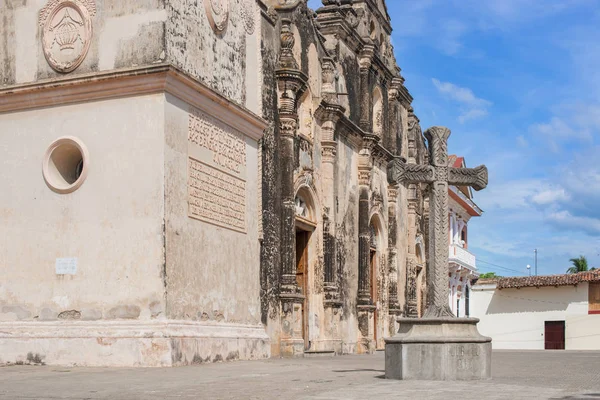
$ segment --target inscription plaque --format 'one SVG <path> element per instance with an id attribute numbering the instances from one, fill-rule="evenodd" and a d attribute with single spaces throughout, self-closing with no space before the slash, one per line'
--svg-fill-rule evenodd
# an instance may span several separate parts
<path id="1" fill-rule="evenodd" d="M 192 108 L 189 114 L 188 157 L 188 216 L 192 218 L 237 231 L 246 234 L 246 143 L 243 135 L 217 120 L 199 110 Z"/>
<path id="2" fill-rule="evenodd" d="M 77 258 L 57 258 L 55 264 L 56 275 L 75 275 L 77 272 Z"/>

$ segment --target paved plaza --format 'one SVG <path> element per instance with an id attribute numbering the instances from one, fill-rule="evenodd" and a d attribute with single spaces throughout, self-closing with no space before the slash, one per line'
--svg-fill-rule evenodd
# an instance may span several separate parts
<path id="1" fill-rule="evenodd" d="M 263 361 L 222 363 L 167 369 L 71 368 L 44 366 L 12 366 L 0 368 L 0 399 L 229 399 L 312 399 L 316 400 L 341 399 L 507 399 L 600 399 L 600 352 L 537 352 L 495 351 L 493 359 L 493 379 L 489 381 L 471 382 L 428 382 L 390 381 L 384 379 L 384 355 L 382 351 L 374 355 L 267 360 Z"/>

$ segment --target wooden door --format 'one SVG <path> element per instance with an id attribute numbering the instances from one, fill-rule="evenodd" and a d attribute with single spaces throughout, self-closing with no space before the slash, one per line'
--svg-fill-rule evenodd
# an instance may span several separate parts
<path id="1" fill-rule="evenodd" d="M 590 314 L 600 314 L 600 282 L 589 282 L 588 297 L 589 308 L 588 312 Z"/>
<path id="2" fill-rule="evenodd" d="M 378 296 L 377 273 L 377 251 L 371 248 L 370 255 L 371 283 L 370 287 L 372 303 L 376 306 L 378 301 Z M 377 308 L 373 311 L 374 319 L 374 327 L 373 325 L 374 339 L 377 347 L 378 334 L 377 330 L 378 324 L 378 312 Z"/>
<path id="3" fill-rule="evenodd" d="M 308 279 L 308 250 L 309 232 L 297 230 L 296 235 L 296 251 L 297 267 L 296 274 L 297 284 L 304 298 L 302 310 L 302 334 L 305 345 L 305 350 L 309 348 L 308 331 L 308 289 L 307 285 Z"/>
<path id="4" fill-rule="evenodd" d="M 545 321 L 545 349 L 558 350 L 565 350 L 565 321 Z"/>

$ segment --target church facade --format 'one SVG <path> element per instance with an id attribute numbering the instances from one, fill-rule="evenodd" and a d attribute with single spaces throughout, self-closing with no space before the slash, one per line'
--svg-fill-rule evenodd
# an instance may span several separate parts
<path id="1" fill-rule="evenodd" d="M 315 14 L 303 1 L 271 2 L 274 11 L 273 70 L 263 104 L 278 106 L 273 112 L 273 129 L 266 132 L 262 142 L 263 210 L 263 231 L 261 263 L 263 321 L 270 336 L 272 355 L 296 356 L 307 352 L 364 353 L 383 348 L 385 338 L 397 332 L 395 318 L 401 314 L 417 316 L 425 303 L 424 278 L 425 211 L 422 187 L 415 185 L 406 187 L 388 183 L 387 164 L 398 157 L 416 163 L 426 163 L 426 150 L 418 119 L 411 108 L 412 97 L 405 86 L 390 43 L 391 23 L 384 1 L 365 0 L 361 1 L 325 1 Z"/>
<path id="2" fill-rule="evenodd" d="M 428 209 L 424 186 L 389 184 L 387 163 L 399 158 L 422 165 L 429 162 L 425 142 L 390 41 L 392 25 L 383 0 L 324 0 L 321 8 L 312 11 L 303 0 L 155 0 L 133 1 L 93 0 L 8 1 L 0 13 L 0 143 L 1 174 L 0 229 L 0 364 L 21 362 L 69 365 L 124 366 L 164 366 L 321 353 L 368 353 L 384 346 L 383 338 L 395 334 L 397 315 L 421 316 L 427 302 L 425 288 Z"/>

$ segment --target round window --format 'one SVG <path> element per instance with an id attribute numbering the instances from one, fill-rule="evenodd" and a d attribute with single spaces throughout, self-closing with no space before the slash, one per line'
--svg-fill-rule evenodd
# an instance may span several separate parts
<path id="1" fill-rule="evenodd" d="M 73 137 L 64 137 L 58 139 L 50 145 L 44 157 L 43 170 L 43 175 L 46 183 L 50 189 L 57 193 L 63 194 L 70 193 L 78 189 L 84 183 L 87 174 L 89 159 L 87 150 L 81 141 Z"/>

